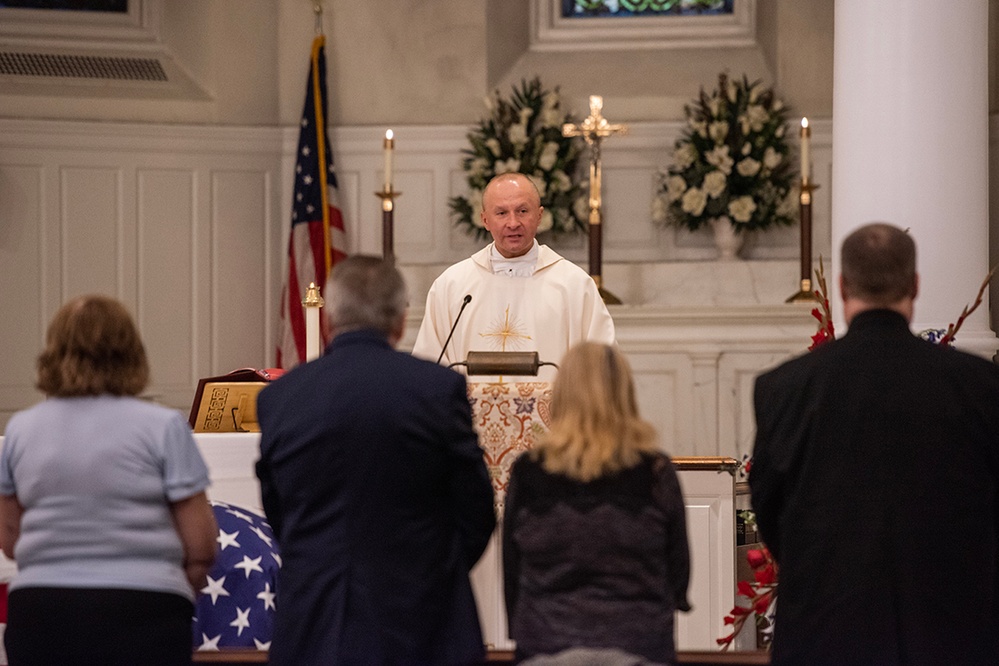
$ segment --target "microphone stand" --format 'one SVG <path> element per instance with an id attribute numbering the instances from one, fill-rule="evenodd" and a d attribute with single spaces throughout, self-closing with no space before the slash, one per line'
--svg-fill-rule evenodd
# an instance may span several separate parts
<path id="1" fill-rule="evenodd" d="M 456 318 L 450 329 L 449 334 L 443 346 L 437 361 L 439 365 L 445 353 L 447 347 L 456 329 L 456 327 L 465 308 L 473 298 L 470 294 L 466 294 L 462 302 L 462 305 Z"/>

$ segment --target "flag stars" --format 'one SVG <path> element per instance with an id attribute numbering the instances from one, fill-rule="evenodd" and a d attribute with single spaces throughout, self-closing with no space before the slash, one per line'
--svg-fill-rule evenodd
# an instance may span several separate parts
<path id="1" fill-rule="evenodd" d="M 251 571 L 263 573 L 263 570 L 260 565 L 262 557 L 258 557 L 252 559 L 245 555 L 244 555 L 242 561 L 234 565 L 234 568 L 244 570 L 247 580 L 250 576 Z"/>
<path id="2" fill-rule="evenodd" d="M 263 642 L 259 641 L 257 638 L 253 638 L 255 646 L 258 651 L 269 651 L 271 645 L 271 641 Z"/>
<path id="3" fill-rule="evenodd" d="M 221 634 L 218 635 L 210 639 L 206 634 L 202 633 L 203 642 L 197 649 L 200 651 L 219 651 L 219 647 L 218 643 L 221 638 Z"/>
<path id="4" fill-rule="evenodd" d="M 236 608 L 237 617 L 228 625 L 237 628 L 237 636 L 241 636 L 242 630 L 250 626 L 249 618 L 250 608 L 242 609 Z"/>
<path id="5" fill-rule="evenodd" d="M 305 185 L 311 185 L 313 181 L 313 179 L 311 175 L 307 174 L 303 177 L 303 181 Z"/>
<path id="6" fill-rule="evenodd" d="M 276 594 L 270 590 L 270 584 L 265 582 L 264 590 L 257 594 L 255 598 L 263 600 L 264 610 L 272 609 L 276 610 L 275 601 Z"/>
<path id="7" fill-rule="evenodd" d="M 226 512 L 234 516 L 247 522 L 252 524 L 252 517 L 243 512 L 231 508 L 226 510 Z"/>
<path id="8" fill-rule="evenodd" d="M 309 146 L 303 146 L 301 150 L 301 152 L 302 156 L 307 157 L 311 154 L 311 150 L 310 150 Z"/>
<path id="9" fill-rule="evenodd" d="M 220 545 L 220 550 L 224 551 L 227 547 L 231 546 L 237 548 L 241 547 L 236 538 L 239 534 L 238 530 L 232 533 L 227 533 L 220 529 L 219 531 L 219 535 L 216 540 Z"/>
<path id="10" fill-rule="evenodd" d="M 303 196 L 301 192 L 297 192 L 296 195 L 296 201 L 300 202 L 303 200 Z"/>
<path id="11" fill-rule="evenodd" d="M 251 526 L 251 530 L 269 547 L 273 546 L 272 545 L 272 540 L 263 530 L 256 526 Z"/>
<path id="12" fill-rule="evenodd" d="M 309 126 L 308 118 L 304 117 L 301 120 L 301 127 L 305 128 Z"/>
<path id="13" fill-rule="evenodd" d="M 217 580 L 213 579 L 211 576 L 207 576 L 207 586 L 201 589 L 200 592 L 211 596 L 213 606 L 216 604 L 217 600 L 220 596 L 230 596 L 230 594 L 224 587 L 226 577 L 224 576 Z"/>

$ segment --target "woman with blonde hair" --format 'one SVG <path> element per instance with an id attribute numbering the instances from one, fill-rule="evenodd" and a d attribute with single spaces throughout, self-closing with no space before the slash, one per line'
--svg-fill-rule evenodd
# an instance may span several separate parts
<path id="1" fill-rule="evenodd" d="M 575 663 L 674 664 L 673 612 L 688 609 L 689 554 L 683 501 L 677 476 L 667 455 L 657 448 L 655 429 L 639 417 L 631 371 L 626 359 L 614 346 L 585 342 L 572 348 L 564 357 L 553 390 L 551 430 L 534 449 L 514 462 L 507 494 L 503 530 L 504 583 L 510 634 L 517 644 L 517 658 L 540 664 Z"/>
<path id="2" fill-rule="evenodd" d="M 69 301 L 57 312 L 48 329 L 46 345 L 38 359 L 38 387 L 48 399 L 11 417 L 0 454 L 0 548 L 17 562 L 18 570 L 10 587 L 5 644 L 10 665 L 55 664 L 190 664 L 193 601 L 215 557 L 217 526 L 205 493 L 209 473 L 181 413 L 136 398 L 149 381 L 147 357 L 137 329 L 123 304 L 105 296 L 82 296 Z"/>

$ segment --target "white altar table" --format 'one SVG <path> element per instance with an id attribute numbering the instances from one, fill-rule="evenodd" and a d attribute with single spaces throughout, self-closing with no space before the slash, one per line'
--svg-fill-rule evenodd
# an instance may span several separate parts
<path id="1" fill-rule="evenodd" d="M 736 464 L 732 458 L 674 458 L 684 495 L 692 566 L 689 598 L 694 610 L 677 615 L 677 648 L 681 650 L 717 650 L 715 639 L 725 634 L 723 619 L 735 602 L 735 483 L 732 475 L 724 470 Z M 261 511 L 260 492 L 253 465 L 259 457 L 259 433 L 198 434 L 195 438 L 211 473 L 212 485 L 208 492 L 209 498 L 236 504 Z M 515 449 L 505 446 L 501 437 L 485 438 L 484 448 L 499 503 L 502 499 L 512 459 L 532 445 L 539 404 L 545 405 L 543 399 L 533 402 L 532 419 L 526 414 L 527 402 L 541 387 L 534 387 L 525 394 L 518 390 L 496 393 L 490 404 L 472 404 L 477 427 L 488 426 L 489 419 L 482 420 L 487 413 L 498 418 L 516 418 L 524 427 Z M 493 649 L 510 650 L 514 644 L 508 639 L 502 591 L 502 568 L 498 550 L 499 527 L 484 555 L 473 571 L 472 578 L 485 640 Z M 516 415 L 518 403 L 524 411 Z M 505 407 L 496 403 L 508 401 Z"/>

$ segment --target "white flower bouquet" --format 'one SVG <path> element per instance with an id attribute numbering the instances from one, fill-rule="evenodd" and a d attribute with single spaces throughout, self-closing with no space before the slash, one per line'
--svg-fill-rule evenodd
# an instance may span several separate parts
<path id="1" fill-rule="evenodd" d="M 467 134 L 472 148 L 464 150 L 462 162 L 470 192 L 468 196 L 456 196 L 448 201 L 454 223 L 480 239 L 489 237 L 481 222 L 482 193 L 489 180 L 499 174 L 516 171 L 526 174 L 538 188 L 544 210 L 538 232 L 564 233 L 586 230 L 588 200 L 577 167 L 583 146 L 583 139 L 562 137 L 562 123 L 576 121 L 562 109 L 557 86 L 553 91 L 544 89 L 538 77 L 514 87 L 511 99 L 501 99 L 498 89 L 485 100 L 490 114 Z"/>
<path id="2" fill-rule="evenodd" d="M 791 225 L 795 220 L 796 208 L 793 193 L 797 172 L 789 156 L 790 149 L 786 140 L 787 110 L 782 101 L 758 81 L 750 83 L 746 77 L 732 80 L 722 72 L 716 89 L 709 94 L 702 88 L 698 99 L 685 106 L 687 127 L 675 145 L 671 165 L 661 176 L 652 215 L 656 221 L 697 230 L 714 218 L 727 217 L 737 231 Z"/>

